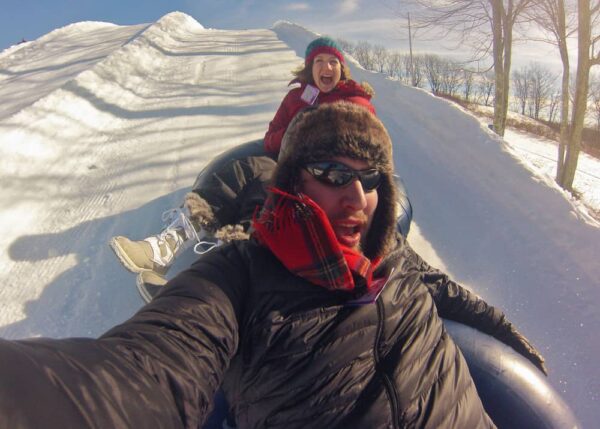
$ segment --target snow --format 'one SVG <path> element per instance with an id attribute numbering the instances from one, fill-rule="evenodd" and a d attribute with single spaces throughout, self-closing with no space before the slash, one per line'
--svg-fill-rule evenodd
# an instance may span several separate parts
<path id="1" fill-rule="evenodd" d="M 106 242 L 116 234 L 140 239 L 160 230 L 162 211 L 178 206 L 198 173 L 215 155 L 235 145 L 262 137 L 287 88 L 291 70 L 300 65 L 306 44 L 316 36 L 308 30 L 281 20 L 270 29 L 232 30 L 207 29 L 186 14 L 174 12 L 153 23 L 127 26 L 87 22 L 60 28 L 38 39 L 0 53 L 0 179 L 3 187 L 0 196 L 0 281 L 0 338 L 96 336 L 132 315 L 143 304 L 135 289 L 134 276 L 120 266 Z M 551 144 L 510 130 L 504 141 L 489 131 L 486 124 L 448 102 L 351 65 L 354 79 L 368 81 L 375 89 L 374 105 L 393 138 L 396 169 L 405 181 L 415 210 L 410 242 L 430 262 L 499 307 L 545 355 L 550 372 L 549 381 L 561 392 L 585 427 L 593 427 L 599 419 L 600 371 L 595 360 L 600 353 L 600 263 L 600 225 L 588 210 L 600 207 L 600 162 L 582 155 L 575 185 L 583 195 L 581 202 L 568 196 L 552 183 L 555 149 Z M 182 269 L 193 257 L 187 254 L 177 265 Z"/>

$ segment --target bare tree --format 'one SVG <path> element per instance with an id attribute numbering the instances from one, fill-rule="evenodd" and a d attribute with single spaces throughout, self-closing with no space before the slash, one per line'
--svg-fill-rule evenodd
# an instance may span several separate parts
<path id="1" fill-rule="evenodd" d="M 512 73 L 513 96 L 518 106 L 518 110 L 521 114 L 530 116 L 535 119 L 540 119 L 540 112 L 549 104 L 554 88 L 554 84 L 556 77 L 549 68 L 544 67 L 537 63 L 533 63 L 528 66 L 515 71 Z"/>
<path id="2" fill-rule="evenodd" d="M 452 96 L 455 96 L 461 84 L 462 70 L 456 63 L 446 58 L 441 58 L 441 89 L 442 93 Z"/>
<path id="3" fill-rule="evenodd" d="M 546 30 L 552 36 L 551 41 L 558 47 L 563 65 L 563 69 L 561 93 L 561 128 L 559 145 L 556 182 L 567 191 L 573 191 L 573 182 L 580 152 L 588 99 L 590 70 L 595 65 L 600 64 L 600 51 L 597 44 L 600 40 L 600 33 L 598 33 L 598 24 L 600 20 L 600 2 L 594 0 L 592 7 L 590 0 L 539 0 L 539 4 L 535 11 L 535 17 L 541 29 Z M 577 33 L 578 58 L 573 92 L 570 87 L 570 70 L 567 40 L 573 33 Z M 569 94 L 573 93 L 573 101 L 571 114 L 569 115 Z"/>
<path id="4" fill-rule="evenodd" d="M 406 55 L 403 58 L 403 77 L 404 75 L 403 81 L 408 84 L 420 88 L 422 85 L 425 72 L 425 60 L 423 55 L 413 55 L 412 60 L 410 56 Z"/>
<path id="5" fill-rule="evenodd" d="M 354 49 L 355 48 L 353 43 L 344 39 L 340 38 L 337 38 L 336 41 L 342 50 L 349 54 L 353 55 Z"/>
<path id="6" fill-rule="evenodd" d="M 420 55 L 418 56 L 413 56 L 412 77 L 411 84 L 415 87 L 422 88 L 423 84 L 424 76 L 424 57 Z"/>
<path id="7" fill-rule="evenodd" d="M 554 84 L 557 77 L 551 70 L 537 63 L 533 63 L 528 70 L 528 75 L 531 81 L 530 90 L 529 115 L 535 119 L 540 119 L 540 113 L 550 102 L 551 95 L 554 91 Z"/>
<path id="8" fill-rule="evenodd" d="M 571 1 L 571 8 L 567 9 L 564 0 L 540 0 L 533 12 L 535 20 L 541 29 L 547 31 L 551 36 L 550 42 L 556 45 L 560 54 L 562 65 L 561 98 L 560 125 L 560 131 L 556 181 L 561 185 L 563 175 L 565 160 L 566 149 L 569 144 L 569 137 L 570 73 L 569 53 L 567 44 L 568 38 L 573 32 L 576 27 L 574 20 L 576 7 Z"/>
<path id="9" fill-rule="evenodd" d="M 436 95 L 441 93 L 442 86 L 443 60 L 438 56 L 433 54 L 429 54 L 424 56 L 424 68 L 430 88 L 432 93 L 436 94 Z"/>
<path id="10" fill-rule="evenodd" d="M 599 133 L 600 131 L 600 74 L 593 77 L 593 79 L 590 85 L 590 97 L 591 101 L 590 105 L 591 111 L 596 123 L 596 128 Z"/>
<path id="11" fill-rule="evenodd" d="M 512 54 L 513 29 L 521 13 L 531 5 L 532 0 L 487 0 L 491 7 L 491 20 L 493 45 L 493 52 L 495 77 L 494 130 L 503 137 L 506 124 L 509 96 L 509 82 Z"/>
<path id="12" fill-rule="evenodd" d="M 489 106 L 490 104 L 492 94 L 494 91 L 494 76 L 490 73 L 484 73 L 479 75 L 478 76 L 478 82 L 476 86 L 479 97 L 481 101 L 485 106 Z"/>
<path id="13" fill-rule="evenodd" d="M 380 73 L 384 73 L 386 62 L 387 62 L 388 52 L 386 48 L 381 45 L 377 44 L 372 47 L 372 61 L 374 70 Z"/>
<path id="14" fill-rule="evenodd" d="M 580 152 L 588 98 L 590 70 L 592 66 L 600 64 L 600 51 L 594 52 L 595 43 L 600 42 L 600 34 L 592 34 L 592 22 L 598 22 L 600 11 L 600 3 L 596 0 L 593 9 L 590 4 L 590 0 L 578 0 L 577 14 L 578 20 L 578 54 L 574 101 L 572 110 L 569 143 L 567 147 L 562 176 L 558 182 L 563 188 L 569 191 L 573 191 L 573 183 Z"/>
<path id="15" fill-rule="evenodd" d="M 390 52 L 386 60 L 386 71 L 388 75 L 392 78 L 401 78 L 402 72 L 402 55 L 397 52 Z"/>
<path id="16" fill-rule="evenodd" d="M 549 122 L 555 122 L 555 118 L 558 106 L 559 106 L 561 98 L 561 96 L 560 92 L 556 91 L 550 95 L 549 100 L 548 109 L 548 113 L 547 117 Z"/>
<path id="17" fill-rule="evenodd" d="M 522 68 L 514 71 L 512 75 L 513 91 L 513 95 L 518 108 L 519 113 L 525 115 L 527 105 L 529 100 L 530 92 L 530 80 L 527 69 Z"/>
<path id="18" fill-rule="evenodd" d="M 471 71 L 463 68 L 462 73 L 463 96 L 465 101 L 469 102 L 473 91 L 474 81 L 474 73 Z"/>
<path id="19" fill-rule="evenodd" d="M 493 128 L 500 135 L 504 135 L 509 99 L 509 88 L 513 35 L 513 29 L 522 13 L 536 0 L 445 0 L 441 2 L 437 0 L 414 0 L 424 8 L 418 19 L 420 28 L 443 28 L 449 33 L 460 35 L 460 47 L 470 42 L 479 55 L 487 55 L 491 53 L 493 59 L 495 83 L 494 112 Z"/>
<path id="20" fill-rule="evenodd" d="M 353 55 L 362 67 L 368 70 L 373 70 L 373 58 L 372 49 L 373 49 L 371 44 L 365 41 L 361 41 L 355 46 Z"/>

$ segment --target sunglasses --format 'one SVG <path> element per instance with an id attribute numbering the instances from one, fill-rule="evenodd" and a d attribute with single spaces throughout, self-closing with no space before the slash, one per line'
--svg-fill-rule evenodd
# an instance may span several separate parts
<path id="1" fill-rule="evenodd" d="M 307 172 L 320 182 L 333 187 L 342 187 L 346 186 L 356 179 L 361 183 L 364 192 L 369 192 L 375 190 L 379 185 L 381 181 L 381 172 L 374 168 L 362 170 L 356 170 L 340 162 L 330 161 L 307 163 L 304 167 Z"/>

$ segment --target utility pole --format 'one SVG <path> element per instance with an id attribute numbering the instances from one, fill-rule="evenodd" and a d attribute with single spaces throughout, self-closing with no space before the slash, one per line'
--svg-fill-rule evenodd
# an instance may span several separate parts
<path id="1" fill-rule="evenodd" d="M 412 37 L 411 28 L 410 13 L 407 13 L 408 22 L 409 38 L 409 46 L 410 64 L 411 84 L 413 87 L 416 86 L 416 79 L 414 69 L 413 55 L 412 44 Z"/>

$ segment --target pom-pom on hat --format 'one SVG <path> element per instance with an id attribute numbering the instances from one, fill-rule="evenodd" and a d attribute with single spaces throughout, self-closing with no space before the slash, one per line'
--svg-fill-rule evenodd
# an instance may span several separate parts
<path id="1" fill-rule="evenodd" d="M 330 54 L 336 56 L 341 63 L 345 63 L 345 59 L 343 55 L 342 51 L 338 44 L 332 39 L 328 37 L 319 37 L 311 42 L 306 48 L 305 57 L 305 64 L 308 65 L 311 63 L 315 56 L 319 54 L 324 53 Z"/>

